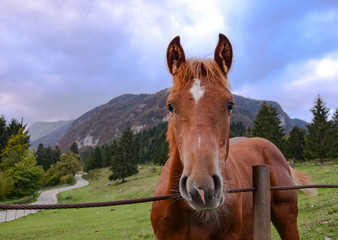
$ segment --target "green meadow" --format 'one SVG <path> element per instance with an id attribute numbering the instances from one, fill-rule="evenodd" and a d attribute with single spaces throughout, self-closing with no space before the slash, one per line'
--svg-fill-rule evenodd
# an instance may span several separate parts
<path id="1" fill-rule="evenodd" d="M 154 239 L 150 219 L 151 202 L 138 204 L 111 207 L 59 210 L 48 210 L 21 218 L 15 221 L 0 223 L 0 239 L 63 239 L 101 239 L 116 239 L 121 240 Z M 108 169 L 102 169 L 91 171 L 86 177 L 90 182 L 90 186 L 62 193 L 58 196 L 59 203 L 71 203 L 105 201 L 110 201 L 126 199 L 148 197 L 153 195 L 161 169 L 159 166 L 141 165 L 139 174 L 129 177 L 125 183 L 115 182 L 109 182 L 108 177 L 110 173 Z M 302 239 L 338 239 L 338 230 L 337 226 L 338 210 L 337 189 L 319 189 L 319 195 L 312 198 L 299 194 L 299 213 L 298 224 Z M 338 168 L 337 161 L 325 162 L 323 168 L 314 162 L 296 164 L 296 168 L 306 173 L 312 177 L 316 184 L 337 184 Z M 272 228 L 272 239 L 279 239 L 278 234 Z"/>

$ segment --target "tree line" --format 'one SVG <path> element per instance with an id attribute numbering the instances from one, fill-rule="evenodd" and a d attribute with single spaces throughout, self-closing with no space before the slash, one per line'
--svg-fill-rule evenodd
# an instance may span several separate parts
<path id="1" fill-rule="evenodd" d="M 86 152 L 81 155 L 85 157 L 84 161 L 85 163 L 85 172 L 96 169 L 106 167 L 110 167 L 112 173 L 109 177 L 110 180 L 122 179 L 122 182 L 124 182 L 126 177 L 133 175 L 138 173 L 137 164 L 141 163 L 140 160 L 140 144 L 139 137 L 133 134 L 130 128 L 125 129 L 120 138 L 113 140 L 112 144 L 107 144 L 90 149 Z"/>
<path id="2" fill-rule="evenodd" d="M 0 201 L 8 198 L 15 199 L 31 195 L 41 188 L 47 186 L 53 186 L 58 184 L 75 183 L 74 175 L 82 168 L 79 162 L 79 155 L 70 151 L 62 155 L 58 148 L 54 149 L 47 147 L 45 149 L 41 143 L 36 153 L 30 146 L 30 138 L 25 129 L 26 125 L 13 119 L 8 123 L 3 115 L 0 118 Z"/>
<path id="3" fill-rule="evenodd" d="M 278 113 L 276 109 L 264 102 L 259 111 L 254 122 L 254 125 L 251 136 L 263 137 L 274 143 L 283 153 L 285 157 L 289 159 L 292 158 L 296 160 L 315 159 L 319 159 L 322 166 L 325 158 L 338 158 L 338 110 L 336 109 L 330 121 L 329 118 L 329 111 L 323 99 L 319 96 L 315 99 L 314 106 L 310 109 L 313 115 L 312 122 L 306 126 L 306 129 L 302 129 L 296 126 L 291 130 L 288 136 L 284 135 L 284 130 L 281 126 L 281 122 L 278 117 Z"/>

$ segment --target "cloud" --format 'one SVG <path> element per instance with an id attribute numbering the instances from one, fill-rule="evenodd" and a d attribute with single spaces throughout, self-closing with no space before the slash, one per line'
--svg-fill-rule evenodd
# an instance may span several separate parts
<path id="1" fill-rule="evenodd" d="M 338 52 L 336 53 L 325 57 L 321 59 L 311 59 L 303 63 L 289 66 L 283 78 L 291 81 L 288 83 L 284 82 L 282 91 L 286 94 L 291 93 L 288 97 L 281 99 L 286 105 L 287 103 L 291 113 L 297 113 L 299 106 L 306 106 L 308 110 L 312 107 L 314 98 L 316 98 L 318 94 L 327 102 L 327 106 L 334 109 L 338 108 L 338 105 L 336 100 L 338 95 Z"/>
<path id="2" fill-rule="evenodd" d="M 329 56 L 319 60 L 310 60 L 299 66 L 290 65 L 286 72 L 290 72 L 291 74 L 295 74 L 295 72 L 299 71 L 296 77 L 296 80 L 291 83 L 291 84 L 286 87 L 293 90 L 294 88 L 301 89 L 312 90 L 314 85 L 319 90 L 325 87 L 325 90 L 334 91 L 338 91 L 338 88 L 332 90 L 332 85 L 336 83 L 338 84 L 338 54 L 335 56 Z"/>
<path id="3" fill-rule="evenodd" d="M 228 1 L 214 0 L 207 1 L 169 0 L 164 1 L 146 0 L 125 1 L 121 0 L 66 1 L 58 0 L 53 1 L 43 0 L 30 1 L 12 0 L 1 0 L 0 8 L 0 113 L 19 118 L 24 117 L 28 122 L 76 118 L 92 108 L 108 101 L 112 98 L 125 93 L 152 93 L 171 86 L 171 79 L 166 66 L 166 49 L 171 39 L 179 34 L 187 57 L 212 57 L 218 40 L 218 33 L 224 33 L 229 37 L 234 49 L 234 63 L 230 77 L 234 90 L 249 94 L 243 96 L 275 99 L 281 86 L 286 89 L 284 77 L 289 77 L 288 86 L 297 84 L 303 79 L 309 85 L 317 86 L 311 76 L 330 81 L 316 72 L 308 76 L 308 72 L 312 71 L 310 65 L 320 66 L 321 61 L 327 59 L 322 68 L 336 61 L 336 56 L 331 54 L 338 52 L 337 44 L 338 40 L 338 8 L 336 2 L 316 1 L 284 2 L 232 0 Z M 323 99 L 332 90 L 322 86 Z M 314 94 L 305 88 L 297 94 Z M 298 69 L 304 72 L 300 78 L 297 74 Z M 329 72 L 315 68 L 322 74 Z"/>
<path id="4" fill-rule="evenodd" d="M 253 98 L 273 100 L 277 101 L 281 104 L 285 111 L 291 115 L 291 117 L 297 117 L 310 122 L 312 118 L 312 114 L 310 111 L 313 105 L 315 98 L 319 95 L 323 98 L 327 105 L 331 110 L 338 108 L 338 105 L 336 100 L 338 95 L 338 52 L 326 56 L 320 59 L 310 59 L 306 61 L 291 63 L 276 76 L 272 76 L 267 79 L 256 83 L 243 85 L 243 87 L 234 91 L 238 94 L 245 96 L 249 96 Z"/>

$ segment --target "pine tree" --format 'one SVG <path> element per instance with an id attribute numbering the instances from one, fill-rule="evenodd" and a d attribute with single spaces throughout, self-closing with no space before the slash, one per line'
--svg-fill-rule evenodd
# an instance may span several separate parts
<path id="1" fill-rule="evenodd" d="M 53 164 L 59 161 L 60 161 L 61 153 L 61 151 L 57 145 L 54 150 L 53 148 L 51 159 L 52 159 L 51 164 Z M 75 155 L 78 156 L 79 156 L 79 154 Z"/>
<path id="2" fill-rule="evenodd" d="M 230 127 L 230 138 L 241 136 L 244 136 L 245 134 L 245 127 L 244 127 L 242 122 L 231 122 Z"/>
<path id="3" fill-rule="evenodd" d="M 88 172 L 93 169 L 92 164 L 93 166 L 93 149 L 91 149 L 90 152 L 88 160 L 87 159 L 86 164 L 84 170 L 86 172 Z"/>
<path id="4" fill-rule="evenodd" d="M 153 156 L 152 161 L 157 164 L 164 165 L 168 158 L 168 144 L 166 140 L 166 135 L 163 131 L 157 138 L 154 155 Z"/>
<path id="5" fill-rule="evenodd" d="M 289 134 L 287 141 L 288 157 L 293 158 L 297 160 L 304 160 L 303 151 L 304 153 L 305 139 L 305 130 L 296 126 L 294 127 L 293 127 Z"/>
<path id="6" fill-rule="evenodd" d="M 75 154 L 79 154 L 78 144 L 75 142 L 71 145 L 70 150 L 71 151 Z"/>
<path id="7" fill-rule="evenodd" d="M 6 129 L 6 120 L 4 116 L 0 116 L 0 154 L 5 147 L 6 147 L 8 139 Z M 0 157 L 0 164 L 1 162 L 1 155 Z"/>
<path id="8" fill-rule="evenodd" d="M 85 170 L 87 172 L 94 169 L 100 168 L 101 166 L 102 159 L 101 158 L 101 151 L 99 146 L 98 146 L 93 149 L 91 149 L 90 155 L 86 165 Z"/>
<path id="9" fill-rule="evenodd" d="M 95 147 L 95 148 L 93 152 L 92 159 L 92 164 L 91 169 L 93 169 L 100 168 L 101 166 L 102 159 L 101 156 L 101 150 L 99 146 Z"/>
<path id="10" fill-rule="evenodd" d="M 269 105 L 265 102 L 263 102 L 263 103 L 259 110 L 255 120 L 254 122 L 254 126 L 251 132 L 252 136 L 257 137 L 261 137 L 266 139 L 270 141 L 275 144 L 278 148 L 284 152 L 285 150 L 283 138 L 284 136 L 284 130 L 280 125 L 281 121 L 277 118 L 278 114 L 277 110 L 270 105 Z"/>
<path id="11" fill-rule="evenodd" d="M 331 133 L 332 145 L 331 156 L 335 158 L 337 158 L 338 156 L 338 109 L 336 109 L 333 115 L 331 122 Z"/>
<path id="12" fill-rule="evenodd" d="M 321 165 L 323 165 L 324 160 L 328 155 L 330 148 L 331 141 L 330 132 L 330 123 L 328 120 L 329 109 L 327 108 L 325 103 L 319 95 L 315 100 L 315 104 L 311 110 L 313 117 L 312 122 L 306 126 L 308 130 L 308 134 L 306 137 L 305 151 L 306 157 L 311 158 L 320 158 Z"/>
<path id="13" fill-rule="evenodd" d="M 37 160 L 37 164 L 44 167 L 43 168 L 46 172 L 50 167 L 50 166 L 60 161 L 61 152 L 57 145 L 55 149 L 52 149 L 49 145 L 46 149 L 43 144 L 39 144 L 36 154 Z"/>
<path id="14" fill-rule="evenodd" d="M 38 146 L 36 153 L 37 166 L 38 165 L 43 166 L 44 159 L 44 155 L 45 149 L 43 144 L 41 142 Z"/>
<path id="15" fill-rule="evenodd" d="M 161 123 L 156 126 L 140 133 L 138 135 L 140 146 L 140 163 L 145 163 L 150 162 L 162 165 L 167 161 L 168 157 L 168 144 L 166 140 L 167 123 Z"/>
<path id="16" fill-rule="evenodd" d="M 111 165 L 112 153 L 112 151 L 111 146 L 107 145 L 105 145 L 101 147 L 101 167 L 107 167 Z"/>
<path id="17" fill-rule="evenodd" d="M 109 177 L 110 180 L 122 179 L 122 182 L 125 182 L 125 178 L 132 175 L 138 173 L 137 165 L 139 156 L 139 147 L 138 138 L 134 137 L 134 136 L 130 128 L 127 128 L 123 133 L 116 147 L 115 147 L 112 159 L 112 165 L 110 169 L 112 173 Z"/>

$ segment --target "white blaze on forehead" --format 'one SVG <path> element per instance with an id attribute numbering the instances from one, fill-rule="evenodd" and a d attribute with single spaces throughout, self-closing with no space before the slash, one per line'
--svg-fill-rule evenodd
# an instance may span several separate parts
<path id="1" fill-rule="evenodd" d="M 201 143 L 201 137 L 198 137 L 198 149 L 200 149 Z"/>
<path id="2" fill-rule="evenodd" d="M 194 82 L 190 90 L 190 92 L 192 95 L 197 105 L 199 100 L 199 99 L 203 97 L 205 91 L 204 87 L 201 87 L 200 82 L 200 80 L 198 79 L 194 79 Z"/>

